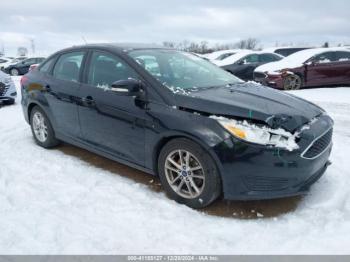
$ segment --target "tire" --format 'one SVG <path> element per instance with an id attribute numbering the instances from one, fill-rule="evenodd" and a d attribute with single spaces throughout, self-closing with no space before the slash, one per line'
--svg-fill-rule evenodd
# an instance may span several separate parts
<path id="1" fill-rule="evenodd" d="M 295 74 L 289 74 L 291 75 L 287 75 L 283 80 L 283 86 L 284 90 L 297 90 L 301 88 L 303 84 L 303 80 L 302 79 L 299 75 Z"/>
<path id="2" fill-rule="evenodd" d="M 36 143 L 37 144 L 42 147 L 47 148 L 51 148 L 57 146 L 60 142 L 56 139 L 54 131 L 50 122 L 47 116 L 42 109 L 37 106 L 35 106 L 32 110 L 30 116 L 30 123 L 33 136 Z"/>
<path id="3" fill-rule="evenodd" d="M 180 138 L 169 141 L 161 150 L 158 160 L 158 171 L 162 185 L 168 196 L 179 203 L 184 204 L 195 209 L 207 206 L 217 199 L 221 193 L 221 182 L 218 170 L 214 161 L 206 150 L 197 144 L 188 139 Z M 182 162 L 180 160 L 180 153 L 182 157 Z M 183 163 L 182 167 L 178 164 Z"/>
<path id="4" fill-rule="evenodd" d="M 12 68 L 10 71 L 10 75 L 13 76 L 19 76 L 20 74 L 18 69 L 16 68 Z"/>

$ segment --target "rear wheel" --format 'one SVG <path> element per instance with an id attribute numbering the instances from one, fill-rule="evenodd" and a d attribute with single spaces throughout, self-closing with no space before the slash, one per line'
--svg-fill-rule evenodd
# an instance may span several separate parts
<path id="1" fill-rule="evenodd" d="M 284 90 L 297 90 L 301 88 L 302 86 L 302 79 L 299 75 L 293 74 L 289 75 L 288 75 L 284 78 L 283 85 Z"/>
<path id="2" fill-rule="evenodd" d="M 18 76 L 19 74 L 19 70 L 17 68 L 13 68 L 10 70 L 10 74 L 13 76 Z"/>
<path id="3" fill-rule="evenodd" d="M 50 122 L 48 118 L 42 109 L 41 109 L 37 106 L 36 106 L 32 109 L 30 117 L 30 122 L 32 133 L 36 143 L 41 146 L 45 148 L 51 148 L 59 144 L 59 142 L 55 137 L 54 131 Z"/>
<path id="4" fill-rule="evenodd" d="M 221 194 L 221 184 L 219 174 L 216 166 L 213 160 L 207 152 L 200 146 L 188 139 L 176 139 L 172 140 L 164 146 L 160 153 L 158 164 L 160 179 L 164 189 L 171 198 L 178 202 L 193 208 L 201 208 L 206 206 L 213 202 Z"/>

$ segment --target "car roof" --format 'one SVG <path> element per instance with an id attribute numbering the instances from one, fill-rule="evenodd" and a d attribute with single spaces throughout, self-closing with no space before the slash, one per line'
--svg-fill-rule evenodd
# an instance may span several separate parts
<path id="1" fill-rule="evenodd" d="M 100 48 L 105 49 L 114 50 L 122 52 L 141 49 L 173 49 L 171 48 L 170 48 L 154 44 L 138 43 L 96 43 L 92 44 L 89 44 L 73 46 L 59 51 L 60 52 L 68 51 L 72 50 L 81 49 Z"/>

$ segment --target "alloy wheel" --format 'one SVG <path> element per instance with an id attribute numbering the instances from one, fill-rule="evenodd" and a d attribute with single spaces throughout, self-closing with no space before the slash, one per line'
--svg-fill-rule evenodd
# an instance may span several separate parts
<path id="1" fill-rule="evenodd" d="M 14 68 L 10 70 L 10 72 L 12 76 L 18 76 L 19 75 L 19 71 L 15 68 Z"/>
<path id="2" fill-rule="evenodd" d="M 33 121 L 32 126 L 33 124 L 33 129 L 35 136 L 39 141 L 43 143 L 47 140 L 48 136 L 48 128 L 45 122 L 45 117 L 38 111 L 34 113 L 32 121 Z"/>
<path id="3" fill-rule="evenodd" d="M 286 77 L 284 81 L 284 89 L 287 90 L 295 90 L 300 89 L 302 81 L 300 77 L 297 75 L 290 75 Z"/>
<path id="4" fill-rule="evenodd" d="M 165 175 L 168 183 L 175 193 L 184 198 L 191 199 L 196 198 L 201 195 L 205 185 L 205 181 L 204 170 L 201 164 L 195 156 L 189 152 L 185 150 L 175 150 L 170 153 L 167 157 L 165 163 Z"/>

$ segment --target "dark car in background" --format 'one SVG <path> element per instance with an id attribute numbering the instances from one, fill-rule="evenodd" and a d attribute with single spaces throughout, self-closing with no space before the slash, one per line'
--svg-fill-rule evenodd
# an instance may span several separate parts
<path id="1" fill-rule="evenodd" d="M 3 69 L 4 72 L 9 74 L 13 76 L 22 75 L 26 74 L 29 70 L 30 66 L 34 64 L 39 64 L 46 59 L 43 57 L 31 57 L 33 58 L 28 58 L 21 61 L 19 61 L 13 64 L 11 64 L 4 68 Z"/>
<path id="2" fill-rule="evenodd" d="M 37 68 L 24 76 L 21 81 L 22 105 L 25 119 L 30 124 L 35 142 L 42 147 L 51 148 L 64 141 L 91 151 L 154 175 L 159 175 L 163 187 L 170 197 L 193 208 L 200 208 L 208 205 L 221 195 L 227 199 L 256 199 L 275 198 L 303 194 L 326 170 L 332 145 L 332 120 L 320 107 L 288 94 L 253 83 L 247 83 L 207 61 L 189 53 L 151 46 L 100 44 L 69 48 L 55 53 Z"/>
<path id="3" fill-rule="evenodd" d="M 254 79 L 253 75 L 254 69 L 266 63 L 277 61 L 281 60 L 283 57 L 274 53 L 255 51 L 240 51 L 222 60 L 212 61 L 212 62 L 241 79 L 247 81 Z"/>
<path id="4" fill-rule="evenodd" d="M 307 87 L 345 85 L 350 85 L 350 50 L 343 48 L 316 48 L 314 49 L 304 50 L 291 55 L 278 62 L 267 64 L 257 68 L 254 73 L 254 79 L 256 81 L 274 88 L 288 90 L 293 90 Z"/>
<path id="5" fill-rule="evenodd" d="M 286 57 L 297 52 L 304 50 L 310 49 L 313 47 L 277 47 L 275 48 L 268 48 L 263 50 L 263 51 L 268 52 L 272 52 L 280 55 L 284 57 Z"/>

